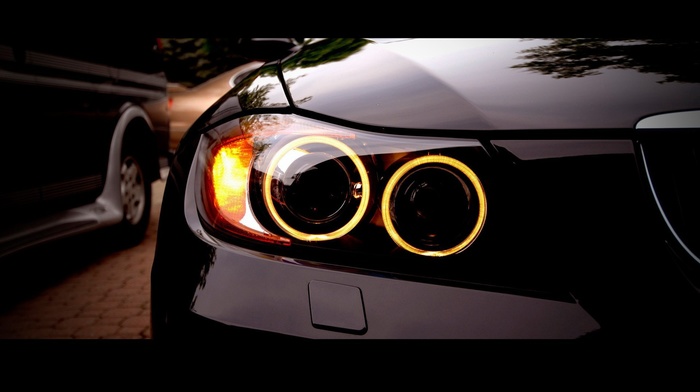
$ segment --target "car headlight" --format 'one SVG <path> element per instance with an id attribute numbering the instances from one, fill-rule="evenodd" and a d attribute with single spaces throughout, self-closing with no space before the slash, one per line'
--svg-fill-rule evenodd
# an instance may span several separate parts
<path id="1" fill-rule="evenodd" d="M 329 136 L 309 135 L 294 138 L 283 144 L 270 161 L 263 166 L 263 179 L 261 184 L 264 204 L 274 223 L 286 233 L 295 238 L 308 241 L 324 241 L 338 238 L 348 233 L 357 225 L 367 212 L 370 197 L 364 197 L 363 193 L 371 194 L 370 182 L 366 167 L 355 151 L 342 141 Z"/>
<path id="2" fill-rule="evenodd" d="M 268 115 L 242 117 L 217 127 L 203 135 L 198 150 L 199 163 L 195 169 L 200 171 L 197 198 L 201 218 L 214 231 L 228 238 L 287 246 L 293 245 L 377 254 L 401 252 L 425 256 L 446 256 L 463 251 L 475 241 L 485 224 L 487 210 L 486 193 L 478 174 L 471 166 L 484 156 L 483 147 L 475 140 L 378 134 L 346 128 L 290 115 Z"/>
<path id="3" fill-rule="evenodd" d="M 476 175 L 467 165 L 453 158 L 439 155 L 427 155 L 414 158 L 402 165 L 389 179 L 382 195 L 381 208 L 384 225 L 388 233 L 396 244 L 409 251 L 420 255 L 442 256 L 460 252 L 473 242 L 483 226 L 486 214 L 486 203 L 484 191 L 480 181 Z"/>

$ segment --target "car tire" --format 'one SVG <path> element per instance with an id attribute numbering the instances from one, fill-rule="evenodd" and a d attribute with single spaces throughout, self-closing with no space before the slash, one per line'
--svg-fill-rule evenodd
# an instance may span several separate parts
<path id="1" fill-rule="evenodd" d="M 119 242 L 122 246 L 130 247 L 140 243 L 144 238 L 150 219 L 152 196 L 152 188 L 151 183 L 146 176 L 144 171 L 143 160 L 136 150 L 126 148 L 122 156 L 120 167 L 120 186 L 123 209 L 124 214 L 117 233 Z"/>

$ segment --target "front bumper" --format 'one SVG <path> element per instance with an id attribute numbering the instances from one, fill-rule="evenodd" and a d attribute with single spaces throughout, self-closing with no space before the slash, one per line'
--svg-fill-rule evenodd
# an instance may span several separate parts
<path id="1" fill-rule="evenodd" d="M 598 323 L 574 301 L 568 302 L 509 294 L 360 274 L 301 265 L 283 259 L 267 258 L 217 247 L 213 251 L 212 262 L 196 291 L 191 307 L 192 312 L 223 324 L 308 338 L 334 339 L 353 338 L 384 339 L 540 339 L 551 338 L 566 339 L 580 337 L 599 328 Z"/>

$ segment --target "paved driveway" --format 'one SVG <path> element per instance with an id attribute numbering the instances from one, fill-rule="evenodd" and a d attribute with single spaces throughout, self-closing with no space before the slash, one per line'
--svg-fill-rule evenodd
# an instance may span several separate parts
<path id="1" fill-rule="evenodd" d="M 95 235 L 73 240 L 23 255 L 14 260 L 15 265 L 10 267 L 13 272 L 2 277 L 2 306 L 0 310 L 0 339 L 150 339 L 150 271 L 153 258 L 158 220 L 165 181 L 155 182 L 153 189 L 153 206 L 150 225 L 144 241 L 133 248 L 122 250 L 110 249 L 109 240 L 105 235 Z"/>

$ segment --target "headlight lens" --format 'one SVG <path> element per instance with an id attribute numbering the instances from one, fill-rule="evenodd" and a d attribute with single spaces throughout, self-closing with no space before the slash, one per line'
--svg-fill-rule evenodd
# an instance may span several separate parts
<path id="1" fill-rule="evenodd" d="M 486 214 L 486 204 L 484 190 L 477 176 L 468 166 L 453 158 L 442 156 L 428 155 L 415 158 L 402 165 L 390 178 L 383 193 L 381 206 L 384 225 L 387 231 L 396 244 L 409 251 L 420 255 L 443 256 L 456 253 L 467 247 L 476 237 L 483 226 Z"/>
<path id="2" fill-rule="evenodd" d="M 241 118 L 220 126 L 203 135 L 199 146 L 197 170 L 201 172 L 197 196 L 201 217 L 214 230 L 226 236 L 270 244 L 308 246 L 377 254 L 402 252 L 424 256 L 446 256 L 461 252 L 474 242 L 484 226 L 486 217 L 486 192 L 473 166 L 486 155 L 477 140 L 396 136 L 359 131 L 288 115 L 256 115 Z"/>
<path id="3" fill-rule="evenodd" d="M 324 241 L 338 238 L 350 232 L 366 214 L 370 197 L 363 197 L 363 192 L 370 194 L 370 183 L 367 171 L 363 163 L 354 150 L 340 140 L 328 136 L 310 135 L 296 138 L 286 143 L 274 155 L 263 177 L 262 185 L 265 207 L 277 226 L 294 238 L 309 241 Z"/>

